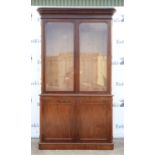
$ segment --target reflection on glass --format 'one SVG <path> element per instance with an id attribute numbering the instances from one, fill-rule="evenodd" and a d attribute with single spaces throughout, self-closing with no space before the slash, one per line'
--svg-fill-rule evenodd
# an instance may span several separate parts
<path id="1" fill-rule="evenodd" d="M 107 24 L 105 23 L 83 23 L 81 24 L 80 25 L 80 91 L 106 91 L 107 87 Z"/>
<path id="2" fill-rule="evenodd" d="M 47 23 L 46 26 L 46 36 L 46 58 L 45 60 L 46 70 L 45 72 L 46 76 L 45 82 L 46 80 L 46 91 L 72 91 L 73 89 L 73 46 L 74 48 L 73 41 L 73 24 L 71 23 Z"/>

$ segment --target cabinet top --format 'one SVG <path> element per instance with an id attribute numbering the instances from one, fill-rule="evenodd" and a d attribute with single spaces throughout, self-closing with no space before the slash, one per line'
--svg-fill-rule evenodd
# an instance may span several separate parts
<path id="1" fill-rule="evenodd" d="M 37 9 L 41 16 L 44 17 L 42 16 L 53 15 L 91 15 L 95 16 L 96 15 L 107 16 L 111 17 L 114 13 L 116 10 L 113 8 L 49 8 L 45 7 L 47 8 L 39 8 Z"/>

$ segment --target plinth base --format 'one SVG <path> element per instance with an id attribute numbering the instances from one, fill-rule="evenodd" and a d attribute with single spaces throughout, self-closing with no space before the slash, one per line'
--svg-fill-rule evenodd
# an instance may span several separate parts
<path id="1" fill-rule="evenodd" d="M 39 143 L 39 149 L 44 150 L 113 150 L 114 148 L 114 144 L 112 143 Z"/>

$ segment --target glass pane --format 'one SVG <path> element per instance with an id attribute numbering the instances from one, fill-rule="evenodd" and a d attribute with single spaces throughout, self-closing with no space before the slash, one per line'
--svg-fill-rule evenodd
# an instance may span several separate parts
<path id="1" fill-rule="evenodd" d="M 73 66 L 73 57 L 74 41 L 73 37 L 74 33 L 73 28 L 73 24 L 71 23 L 52 23 L 52 22 L 46 24 L 46 36 L 46 57 L 45 62 L 46 67 L 45 71 L 46 77 L 45 76 L 46 87 L 46 91 L 73 91 Z"/>
<path id="2" fill-rule="evenodd" d="M 83 23 L 81 24 L 80 25 L 80 91 L 106 91 L 107 89 L 107 24 L 105 23 Z"/>

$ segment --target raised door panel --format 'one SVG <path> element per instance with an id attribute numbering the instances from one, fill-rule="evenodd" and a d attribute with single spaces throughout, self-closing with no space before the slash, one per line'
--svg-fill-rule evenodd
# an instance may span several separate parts
<path id="1" fill-rule="evenodd" d="M 73 137 L 73 129 L 72 125 L 74 121 L 73 118 L 73 108 L 74 98 L 70 97 L 45 97 L 41 99 L 41 104 L 43 104 L 43 106 L 41 106 L 41 119 L 44 121 L 41 121 L 41 135 L 43 140 L 47 142 L 67 141 L 71 141 Z"/>
<path id="2" fill-rule="evenodd" d="M 108 142 L 111 138 L 111 129 L 110 131 L 112 121 L 111 118 L 111 107 L 110 109 L 111 103 L 111 99 L 106 97 L 93 97 L 89 96 L 91 97 L 79 97 L 78 100 L 77 110 L 78 112 L 77 121 L 79 129 L 79 134 L 78 132 L 79 139 L 80 141 L 89 142 Z"/>

